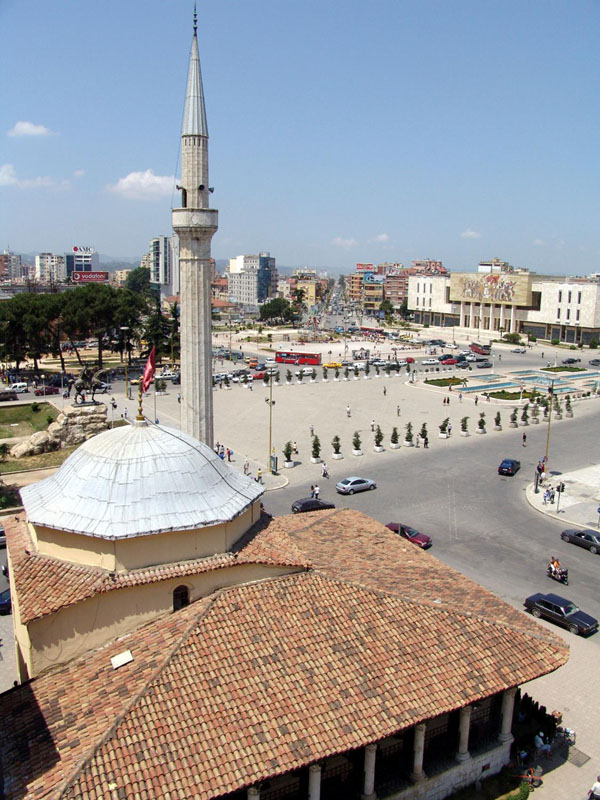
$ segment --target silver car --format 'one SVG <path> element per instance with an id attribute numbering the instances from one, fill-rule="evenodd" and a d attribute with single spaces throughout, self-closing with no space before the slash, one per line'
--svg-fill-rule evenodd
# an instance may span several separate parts
<path id="1" fill-rule="evenodd" d="M 346 494 L 351 495 L 357 492 L 376 489 L 376 484 L 373 480 L 355 476 L 351 476 L 342 480 L 336 484 L 336 491 L 341 494 Z"/>

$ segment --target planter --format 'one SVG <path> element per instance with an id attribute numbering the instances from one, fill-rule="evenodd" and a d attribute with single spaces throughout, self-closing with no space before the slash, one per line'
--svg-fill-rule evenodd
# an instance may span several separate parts
<path id="1" fill-rule="evenodd" d="M 496 431 L 500 431 L 502 430 L 502 426 L 495 425 L 493 429 Z"/>
<path id="2" fill-rule="evenodd" d="M 284 461 L 283 464 L 284 468 L 288 468 L 286 469 L 292 468 L 295 466 L 295 462 L 293 461 Z"/>
<path id="3" fill-rule="evenodd" d="M 332 454 L 331 458 L 335 460 L 339 460 L 343 459 L 343 454 L 341 453 L 332 453 Z"/>
<path id="4" fill-rule="evenodd" d="M 311 377 L 310 382 L 312 384 L 313 384 L 317 382 L 316 379 L 312 379 Z"/>
<path id="5" fill-rule="evenodd" d="M 405 447 L 412 447 L 414 446 L 414 442 L 412 441 L 403 440 L 405 441 L 403 443 Z"/>
<path id="6" fill-rule="evenodd" d="M 321 458 L 319 457 L 311 457 L 310 459 L 311 463 L 316 464 L 321 463 Z"/>
<path id="7" fill-rule="evenodd" d="M 461 431 L 460 434 L 463 437 L 468 437 L 470 435 L 468 431 Z"/>
<path id="8" fill-rule="evenodd" d="M 395 450 L 400 449 L 401 445 L 399 442 L 395 442 L 397 443 L 390 443 L 389 445 L 390 449 L 394 449 Z"/>
<path id="9" fill-rule="evenodd" d="M 529 422 L 526 420 L 521 420 L 519 424 L 524 427 L 529 425 Z"/>
<path id="10" fill-rule="evenodd" d="M 558 413 L 557 415 L 555 412 L 554 418 L 557 420 L 561 420 L 562 418 L 562 414 Z"/>
<path id="11" fill-rule="evenodd" d="M 518 426 L 519 425 L 515 422 L 510 422 L 509 425 L 510 428 L 517 428 Z"/>
<path id="12" fill-rule="evenodd" d="M 157 391 L 156 394 L 158 396 L 165 396 L 167 395 L 167 391 Z"/>
<path id="13" fill-rule="evenodd" d="M 286 384 L 287 386 L 292 385 L 292 381 L 290 381 L 286 380 Z"/>
<path id="14" fill-rule="evenodd" d="M 531 421 L 533 425 L 538 424 L 539 424 L 540 421 L 539 418 L 534 417 L 534 419 L 533 417 Z"/>
<path id="15" fill-rule="evenodd" d="M 354 380 L 356 381 L 360 380 L 360 376 L 354 376 Z"/>
<path id="16" fill-rule="evenodd" d="M 335 382 L 339 382 L 340 379 L 338 377 L 334 377 L 333 380 Z"/>
<path id="17" fill-rule="evenodd" d="M 357 456 L 361 456 L 363 455 L 363 451 L 361 450 L 355 450 L 353 449 L 352 451 L 353 455 Z"/>
<path id="18" fill-rule="evenodd" d="M 364 380 L 369 380 L 370 378 L 370 376 L 366 375 L 363 376 Z"/>
<path id="19" fill-rule="evenodd" d="M 391 376 L 391 374 L 385 373 L 384 377 L 386 378 L 390 378 Z"/>
<path id="20" fill-rule="evenodd" d="M 570 412 L 567 411 L 566 413 L 566 417 L 569 418 L 573 418 L 573 413 L 572 411 Z"/>
<path id="21" fill-rule="evenodd" d="M 485 434 L 486 432 L 486 430 L 481 428 L 477 428 L 476 433 L 479 434 Z"/>
<path id="22" fill-rule="evenodd" d="M 382 376 L 380 374 L 376 374 L 374 377 L 377 379 L 378 379 Z"/>
<path id="23" fill-rule="evenodd" d="M 349 378 L 345 377 L 342 379 L 345 381 L 349 381 Z"/>
<path id="24" fill-rule="evenodd" d="M 329 379 L 328 378 L 324 378 L 323 377 L 322 382 L 328 382 Z"/>
<path id="25" fill-rule="evenodd" d="M 275 386 L 273 387 L 276 387 L 280 386 L 280 382 L 279 381 L 275 381 L 273 385 Z"/>
<path id="26" fill-rule="evenodd" d="M 379 453 L 385 452 L 384 451 L 384 447 L 380 445 L 379 446 L 375 445 L 373 449 L 374 449 L 374 452 Z"/>
<path id="27" fill-rule="evenodd" d="M 446 432 L 442 432 L 440 431 L 438 435 L 439 438 L 441 439 L 445 439 L 449 438 L 449 434 Z"/>

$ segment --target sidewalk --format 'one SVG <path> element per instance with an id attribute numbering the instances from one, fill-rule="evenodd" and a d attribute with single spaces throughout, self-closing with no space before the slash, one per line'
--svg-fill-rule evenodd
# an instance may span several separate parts
<path id="1" fill-rule="evenodd" d="M 544 488 L 540 486 L 536 495 L 534 483 L 527 487 L 526 494 L 527 500 L 534 509 L 566 524 L 576 527 L 588 527 L 598 531 L 600 527 L 600 464 L 568 473 L 551 475 L 551 480 L 545 483 L 556 487 L 557 482 L 564 482 L 565 490 L 561 495 L 558 504 L 559 495 L 555 493 L 555 502 L 544 504 Z"/>

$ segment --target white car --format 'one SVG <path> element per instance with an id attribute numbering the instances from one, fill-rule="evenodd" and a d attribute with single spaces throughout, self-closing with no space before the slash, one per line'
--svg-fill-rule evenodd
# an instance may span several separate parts
<path id="1" fill-rule="evenodd" d="M 448 349 L 458 349 L 459 345 L 455 343 L 449 343 L 444 346 Z"/>
<path id="2" fill-rule="evenodd" d="M 424 366 L 428 366 L 439 365 L 440 362 L 435 358 L 429 358 L 424 360 L 420 363 Z"/>
<path id="3" fill-rule="evenodd" d="M 526 348 L 522 347 L 517 347 L 513 349 L 510 351 L 513 353 L 523 354 L 526 353 Z"/>
<path id="4" fill-rule="evenodd" d="M 470 352 L 467 356 L 466 354 L 466 361 L 473 362 L 475 362 L 477 359 L 477 355 L 473 354 L 475 353 Z"/>

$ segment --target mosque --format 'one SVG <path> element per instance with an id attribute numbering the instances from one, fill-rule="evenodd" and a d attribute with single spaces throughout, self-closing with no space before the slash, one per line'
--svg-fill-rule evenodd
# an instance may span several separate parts
<path id="1" fill-rule="evenodd" d="M 343 509 L 272 518 L 261 509 L 262 486 L 229 467 L 212 450 L 212 398 L 210 386 L 210 241 L 217 228 L 216 212 L 208 207 L 208 139 L 195 19 L 182 136 L 182 205 L 173 211 L 173 224 L 182 242 L 182 431 L 153 424 L 143 418 L 90 439 L 66 460 L 54 476 L 22 489 L 24 511 L 6 523 L 19 685 L 0 696 L 3 730 L 0 752 L 3 798 L 127 799 L 131 798 L 309 800 L 444 798 L 456 788 L 498 771 L 510 758 L 515 694 L 519 685 L 559 668 L 569 658 L 565 642 L 523 614 L 362 513 Z"/>

